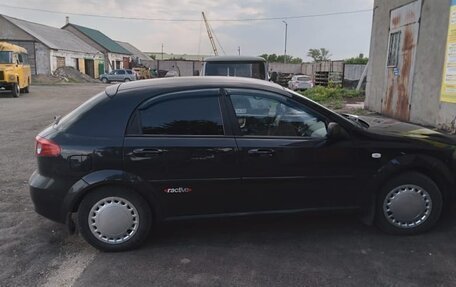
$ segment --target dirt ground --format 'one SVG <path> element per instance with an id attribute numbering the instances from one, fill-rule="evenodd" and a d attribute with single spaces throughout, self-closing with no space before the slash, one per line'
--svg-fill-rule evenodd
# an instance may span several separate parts
<path id="1" fill-rule="evenodd" d="M 117 253 L 100 253 L 88 245 L 77 235 L 69 236 L 64 226 L 50 221 L 34 213 L 26 182 L 35 168 L 34 147 L 34 138 L 37 133 L 52 122 L 53 116 L 65 114 L 96 93 L 103 90 L 106 86 L 98 84 L 68 84 L 57 86 L 32 86 L 31 93 L 23 95 L 19 98 L 12 98 L 6 93 L 0 91 L 0 286 L 252 286 L 454 286 L 456 279 L 456 216 L 454 211 L 448 212 L 439 226 L 429 233 L 418 236 L 400 237 L 385 235 L 373 227 L 365 226 L 353 214 L 315 214 L 259 217 L 177 222 L 162 224 L 156 228 L 143 248 L 131 252 Z"/>

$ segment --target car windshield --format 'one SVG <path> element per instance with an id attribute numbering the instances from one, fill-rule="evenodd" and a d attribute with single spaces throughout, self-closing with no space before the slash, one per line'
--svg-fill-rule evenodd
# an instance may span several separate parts
<path id="1" fill-rule="evenodd" d="M 11 64 L 12 62 L 12 52 L 8 51 L 0 51 L 0 64 Z"/>
<path id="2" fill-rule="evenodd" d="M 369 128 L 369 124 L 363 120 L 358 117 L 353 115 L 343 114 L 337 113 L 318 103 L 308 98 L 301 94 L 286 88 L 284 89 L 289 92 L 289 93 L 312 102 L 317 105 L 331 112 L 336 115 L 342 120 L 349 123 L 354 126 L 362 128 Z"/>
<path id="3" fill-rule="evenodd" d="M 207 62 L 205 68 L 205 76 L 223 76 L 244 77 L 261 79 L 265 79 L 265 70 L 263 62 L 244 62 L 240 63 L 226 62 Z"/>

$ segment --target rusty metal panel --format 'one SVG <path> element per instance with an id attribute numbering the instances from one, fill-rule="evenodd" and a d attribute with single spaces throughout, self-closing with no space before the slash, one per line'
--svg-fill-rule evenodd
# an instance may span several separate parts
<path id="1" fill-rule="evenodd" d="M 421 1 L 415 1 L 405 5 L 397 8 L 391 11 L 390 18 L 390 29 L 392 30 L 400 28 L 400 27 L 419 22 L 420 17 L 421 13 Z"/>
<path id="2" fill-rule="evenodd" d="M 390 38 L 388 46 L 388 59 L 392 56 L 397 56 L 396 60 L 387 59 L 386 76 L 386 92 L 382 104 L 382 113 L 407 122 L 410 118 L 410 103 L 412 95 L 413 79 L 415 62 L 416 48 L 419 30 L 419 21 L 421 10 L 421 0 L 418 0 L 398 8 L 391 11 L 390 32 Z M 391 40 L 399 35 L 399 43 L 395 45 Z M 391 48 L 397 49 L 396 53 L 390 53 Z"/>

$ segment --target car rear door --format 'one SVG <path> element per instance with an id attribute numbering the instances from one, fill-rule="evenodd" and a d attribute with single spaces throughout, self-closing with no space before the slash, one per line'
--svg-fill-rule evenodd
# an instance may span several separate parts
<path id="1" fill-rule="evenodd" d="M 142 104 L 137 110 L 132 120 L 133 124 L 125 139 L 124 158 L 126 170 L 148 181 L 150 185 L 159 195 L 165 206 L 166 216 L 186 216 L 204 214 L 232 212 L 232 192 L 239 192 L 240 184 L 240 174 L 238 168 L 237 147 L 234 139 L 224 121 L 218 89 L 207 89 L 184 92 L 177 92 L 156 97 Z"/>
<path id="2" fill-rule="evenodd" d="M 243 198 L 253 210 L 273 210 L 323 208 L 352 207 L 356 206 L 356 196 L 357 190 L 355 153 L 354 148 L 350 140 L 343 140 L 336 142 L 329 141 L 326 136 L 327 119 L 313 110 L 282 95 L 263 91 L 255 90 L 227 89 L 227 106 L 232 107 L 233 125 L 237 125 L 236 140 L 239 149 L 241 166 L 241 173 L 243 184 Z"/>

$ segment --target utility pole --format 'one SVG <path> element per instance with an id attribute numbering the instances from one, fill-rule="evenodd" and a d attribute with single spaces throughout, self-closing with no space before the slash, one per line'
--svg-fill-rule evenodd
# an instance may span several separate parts
<path id="1" fill-rule="evenodd" d="M 285 37 L 284 58 L 284 62 L 286 65 L 287 59 L 287 28 L 288 24 L 285 20 L 281 21 L 285 24 Z"/>
<path id="2" fill-rule="evenodd" d="M 164 55 L 164 46 L 162 42 L 161 47 L 161 58 L 163 61 Z"/>
<path id="3" fill-rule="evenodd" d="M 238 55 L 242 54 L 241 53 L 241 48 L 242 47 L 238 46 Z"/>

